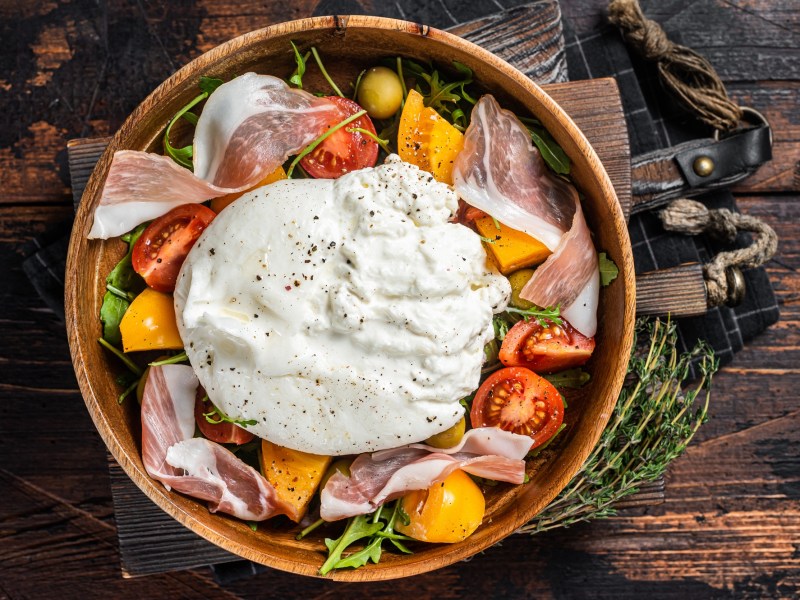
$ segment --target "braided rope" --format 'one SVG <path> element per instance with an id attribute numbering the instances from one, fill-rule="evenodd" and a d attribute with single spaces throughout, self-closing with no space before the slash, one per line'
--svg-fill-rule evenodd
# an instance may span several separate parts
<path id="1" fill-rule="evenodd" d="M 622 30 L 627 41 L 647 60 L 657 62 L 658 72 L 663 83 L 694 116 L 717 130 L 728 131 L 735 129 L 742 116 L 742 109 L 729 99 L 723 83 L 708 60 L 689 48 L 671 42 L 659 24 L 645 17 L 637 0 L 612 0 L 609 5 L 609 20 Z"/>
<path id="2" fill-rule="evenodd" d="M 717 254 L 712 261 L 703 266 L 709 306 L 718 306 L 726 303 L 730 294 L 727 272 L 730 267 L 751 268 L 760 266 L 772 258 L 776 252 L 778 240 L 777 235 L 771 227 L 757 218 L 724 209 L 710 210 L 700 202 L 687 199 L 680 199 L 674 201 L 659 213 L 663 225 L 666 230 L 691 235 L 695 235 L 706 232 L 720 240 L 732 243 L 740 230 L 754 233 L 754 240 L 750 246 Z"/>

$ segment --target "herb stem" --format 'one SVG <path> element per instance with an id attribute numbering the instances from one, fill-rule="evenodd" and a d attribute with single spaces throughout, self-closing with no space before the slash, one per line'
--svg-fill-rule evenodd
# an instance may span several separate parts
<path id="1" fill-rule="evenodd" d="M 301 160 L 310 153 L 326 139 L 332 134 L 366 114 L 366 110 L 361 110 L 332 127 L 322 134 L 308 146 L 299 154 L 297 155 L 290 165 L 287 171 L 287 178 L 291 178 L 294 169 Z"/>
<path id="2" fill-rule="evenodd" d="M 372 139 L 381 146 L 381 148 L 388 154 L 392 153 L 388 145 L 389 140 L 382 139 L 372 132 L 364 128 L 358 127 L 346 128 L 346 131 L 353 133 L 354 132 L 358 132 Z"/>
<path id="3" fill-rule="evenodd" d="M 127 292 L 107 282 L 106 288 L 110 292 L 119 298 L 126 301 L 131 302 L 136 297 L 133 293 Z"/>
<path id="4" fill-rule="evenodd" d="M 136 389 L 139 383 L 139 379 L 130 384 L 122 393 L 118 398 L 118 404 L 122 405 L 126 397 Z"/>
<path id="5" fill-rule="evenodd" d="M 403 72 L 402 61 L 401 57 L 398 56 L 396 59 L 397 69 L 397 73 L 401 84 L 402 92 L 401 111 L 403 107 L 408 94 L 408 92 Z"/>
<path id="6" fill-rule="evenodd" d="M 157 361 L 149 363 L 149 366 L 159 366 L 179 363 L 188 361 L 188 357 L 185 351 L 180 353 L 162 360 Z"/>
<path id="7" fill-rule="evenodd" d="M 131 372 L 140 377 L 144 371 L 137 365 L 120 350 L 102 338 L 98 338 L 98 342 L 123 362 L 125 365 Z"/>
<path id="8" fill-rule="evenodd" d="M 339 96 L 343 98 L 345 97 L 344 95 L 335 83 L 331 78 L 324 67 L 318 52 L 316 48 L 312 46 L 311 51 L 318 66 L 324 77 L 334 91 Z"/>
<path id="9" fill-rule="evenodd" d="M 193 153 L 193 149 L 191 145 L 181 149 L 176 149 L 171 146 L 170 141 L 170 134 L 172 126 L 191 109 L 209 96 L 209 93 L 204 91 L 182 108 L 172 119 L 167 126 L 163 140 L 164 147 L 168 155 L 179 164 L 192 170 L 193 166 L 192 161 L 187 159 L 186 156 L 191 157 Z"/>
<path id="10" fill-rule="evenodd" d="M 301 531 L 295 538 L 298 541 L 302 539 L 326 522 L 320 517 L 319 519 Z"/>

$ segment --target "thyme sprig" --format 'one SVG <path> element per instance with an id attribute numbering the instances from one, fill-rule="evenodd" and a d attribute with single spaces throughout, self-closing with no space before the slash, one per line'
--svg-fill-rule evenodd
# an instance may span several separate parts
<path id="1" fill-rule="evenodd" d="M 621 499 L 637 492 L 641 484 L 658 479 L 665 471 L 668 465 L 684 451 L 702 423 L 706 421 L 711 380 L 718 367 L 718 362 L 709 346 L 701 341 L 691 351 L 680 354 L 676 349 L 676 325 L 668 321 L 639 319 L 636 326 L 636 342 L 628 367 L 628 380 L 621 393 L 610 422 L 596 447 L 573 479 L 556 499 L 535 519 L 518 531 L 531 534 L 617 514 L 612 505 Z M 687 389 L 683 387 L 690 375 L 690 365 L 695 366 L 701 377 Z"/>

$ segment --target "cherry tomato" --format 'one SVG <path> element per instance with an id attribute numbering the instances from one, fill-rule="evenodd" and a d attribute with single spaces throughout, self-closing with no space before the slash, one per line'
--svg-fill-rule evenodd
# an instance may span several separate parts
<path id="1" fill-rule="evenodd" d="M 359 128 L 375 133 L 375 129 L 370 117 L 366 114 L 351 123 L 336 131 L 327 138 L 308 155 L 303 158 L 300 163 L 304 170 L 313 177 L 320 178 L 335 179 L 346 173 L 376 165 L 378 153 L 378 144 L 374 139 L 359 131 L 350 132 L 346 129 Z M 340 107 L 340 115 L 336 122 L 329 123 L 330 127 L 362 110 L 361 106 L 349 99 L 336 96 L 326 98 Z"/>
<path id="2" fill-rule="evenodd" d="M 176 207 L 152 222 L 144 231 L 133 247 L 132 262 L 134 270 L 142 276 L 149 287 L 161 292 L 173 293 L 179 271 L 189 251 L 202 232 L 215 217 L 215 213 L 207 207 L 197 204 L 187 204 Z"/>
<path id="3" fill-rule="evenodd" d="M 500 361 L 507 366 L 523 366 L 540 373 L 549 373 L 586 364 L 595 347 L 594 338 L 585 337 L 564 320 L 563 326 L 551 325 L 544 327 L 535 320 L 518 322 L 510 329 L 503 340 L 499 354 Z"/>
<path id="4" fill-rule="evenodd" d="M 559 429 L 563 421 L 563 401 L 560 394 L 552 384 L 529 369 L 521 367 L 507 367 L 494 372 L 479 388 L 473 401 L 470 417 L 473 428 L 497 426 L 504 430 L 532 437 L 534 441 L 531 449 L 539 446 L 549 440 Z"/>
<path id="5" fill-rule="evenodd" d="M 421 541 L 436 543 L 455 543 L 463 540 L 473 533 L 481 523 L 485 512 L 485 499 L 480 489 L 464 471 L 456 470 L 443 481 L 435 484 L 430 489 L 411 492 L 402 498 L 402 507 L 411 520 L 407 526 L 401 522 L 395 527 L 398 532 Z"/>
<path id="6" fill-rule="evenodd" d="M 249 432 L 235 424 L 227 422 L 216 424 L 208 422 L 204 414 L 213 411 L 213 404 L 209 401 L 204 401 L 206 394 L 202 387 L 198 387 L 195 405 L 195 416 L 196 422 L 202 434 L 211 441 L 219 443 L 230 443 L 240 445 L 249 442 L 254 439 L 255 435 Z"/>

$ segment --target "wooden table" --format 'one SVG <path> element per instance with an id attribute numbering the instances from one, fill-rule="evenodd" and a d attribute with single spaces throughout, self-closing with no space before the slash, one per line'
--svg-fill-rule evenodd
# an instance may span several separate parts
<path id="1" fill-rule="evenodd" d="M 784 597 L 800 594 L 800 274 L 800 5 L 771 0 L 681 3 L 643 2 L 646 13 L 712 60 L 735 99 L 766 114 L 775 131 L 775 159 L 735 190 L 742 210 L 767 220 L 781 236 L 779 253 L 767 266 L 781 304 L 782 320 L 750 344 L 716 378 L 709 420 L 687 452 L 668 472 L 666 502 L 660 506 L 531 538 L 516 535 L 473 560 L 413 579 L 366 585 L 341 585 L 272 571 L 222 587 L 212 581 L 207 569 L 128 579 L 121 578 L 104 448 L 85 410 L 74 379 L 63 327 L 45 306 L 19 268 L 22 246 L 32 237 L 70 220 L 72 212 L 65 146 L 67 138 L 110 135 L 140 100 L 177 67 L 228 38 L 272 22 L 319 13 L 390 10 L 376 2 L 297 0 L 291 3 L 222 0 L 188 1 L 20 3 L 0 1 L 0 121 L 0 296 L 3 308 L 0 323 L 0 598 L 186 597 L 237 598 L 343 595 L 350 597 L 657 597 L 661 598 Z M 578 31 L 589 31 L 600 23 L 605 0 L 562 0 L 563 11 Z M 406 0 L 394 4 L 395 14 L 423 4 L 437 18 L 469 18 L 470 2 Z"/>

